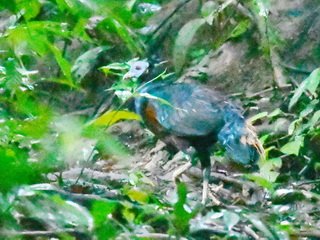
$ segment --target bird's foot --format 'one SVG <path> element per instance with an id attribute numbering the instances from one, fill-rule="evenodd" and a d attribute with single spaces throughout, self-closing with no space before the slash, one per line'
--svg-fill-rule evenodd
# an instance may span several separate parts
<path id="1" fill-rule="evenodd" d="M 208 197 L 209 188 L 209 184 L 208 179 L 204 178 L 203 180 L 203 184 L 202 199 L 201 204 L 205 205 L 207 201 Z"/>
<path id="2" fill-rule="evenodd" d="M 208 166 L 203 169 L 203 183 L 202 200 L 201 202 L 204 206 L 206 203 L 208 198 L 209 188 L 209 184 L 210 176 L 211 166 Z"/>

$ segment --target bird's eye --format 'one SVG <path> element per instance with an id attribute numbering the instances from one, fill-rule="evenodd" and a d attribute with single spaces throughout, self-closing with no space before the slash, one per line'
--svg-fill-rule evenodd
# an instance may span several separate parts
<path id="1" fill-rule="evenodd" d="M 142 67 L 138 66 L 134 69 L 139 70 L 141 70 L 141 68 Z"/>

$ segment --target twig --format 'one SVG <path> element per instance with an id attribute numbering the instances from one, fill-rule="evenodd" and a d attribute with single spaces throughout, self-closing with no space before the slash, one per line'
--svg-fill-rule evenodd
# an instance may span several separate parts
<path id="1" fill-rule="evenodd" d="M 135 236 L 140 238 L 144 238 L 159 239 L 178 239 L 174 236 L 168 235 L 169 234 L 155 233 L 146 233 L 144 234 L 136 234 Z"/>
<path id="2" fill-rule="evenodd" d="M 317 230 L 313 229 L 315 230 L 305 231 L 301 231 L 289 234 L 291 235 L 289 236 L 302 237 L 313 237 L 320 238 L 320 231 L 318 230 Z"/>
<path id="3" fill-rule="evenodd" d="M 171 18 L 185 5 L 192 0 L 185 0 L 185 1 L 180 3 L 172 12 L 169 16 L 165 18 L 153 32 L 151 36 L 147 39 L 145 43 L 148 43 L 159 30 L 168 22 L 170 18 Z"/>
<path id="4" fill-rule="evenodd" d="M 270 87 L 270 88 L 265 89 L 261 91 L 254 93 L 250 95 L 248 95 L 248 98 L 250 98 L 258 96 L 265 93 L 270 92 L 274 90 L 274 87 Z M 278 89 L 290 88 L 293 86 L 290 84 L 286 84 L 280 87 L 279 85 L 277 88 Z"/>
<path id="5" fill-rule="evenodd" d="M 257 188 L 257 186 L 251 182 L 241 180 L 237 179 L 217 173 L 211 173 L 211 176 L 228 182 L 235 183 L 242 186 L 243 185 L 247 185 L 249 187 L 253 188 Z"/>
<path id="6" fill-rule="evenodd" d="M 215 206 L 220 206 L 221 205 L 221 201 L 217 199 L 214 195 L 214 194 L 209 191 L 208 195 L 210 199 L 213 203 Z"/>
<path id="7" fill-rule="evenodd" d="M 285 64 L 280 64 L 281 66 L 292 71 L 298 72 L 306 74 L 311 74 L 311 71 L 306 70 L 298 68 Z"/>
<path id="8" fill-rule="evenodd" d="M 253 231 L 250 227 L 246 226 L 242 226 L 238 227 L 234 227 L 233 229 L 237 231 L 246 233 L 247 235 L 252 237 L 253 239 L 257 240 L 261 239 L 261 237 Z"/>
<path id="9" fill-rule="evenodd" d="M 260 236 L 255 233 L 250 227 L 246 226 L 244 226 L 243 231 L 248 235 L 252 237 L 257 240 L 261 239 Z"/>
<path id="10" fill-rule="evenodd" d="M 303 185 L 316 183 L 320 183 L 320 179 L 314 179 L 316 180 L 311 180 L 303 181 L 295 183 L 297 186 L 302 186 Z"/>
<path id="11" fill-rule="evenodd" d="M 71 233 L 80 232 L 79 230 L 73 229 L 62 229 L 60 230 L 40 231 L 20 231 L 22 232 L 14 231 L 6 231 L 0 232 L 0 236 L 39 236 L 39 235 L 43 236 L 54 235 L 64 233 Z"/>

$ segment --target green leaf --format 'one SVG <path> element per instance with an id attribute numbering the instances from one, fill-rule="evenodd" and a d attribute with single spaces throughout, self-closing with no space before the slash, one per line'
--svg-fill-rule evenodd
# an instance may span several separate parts
<path id="1" fill-rule="evenodd" d="M 103 224 L 106 220 L 109 214 L 113 213 L 117 205 L 117 203 L 116 202 L 106 201 L 94 201 L 91 212 L 94 219 L 95 226 L 97 227 Z"/>
<path id="2" fill-rule="evenodd" d="M 319 101 L 318 99 L 315 99 L 312 101 L 300 112 L 299 117 L 301 118 L 305 117 L 314 111 L 314 108 L 318 105 Z"/>
<path id="3" fill-rule="evenodd" d="M 233 30 L 229 36 L 229 38 L 235 38 L 241 35 L 246 32 L 249 28 L 251 24 L 251 21 L 249 19 L 245 19 L 245 20 L 240 21 Z"/>
<path id="4" fill-rule="evenodd" d="M 147 193 L 142 191 L 134 190 L 129 190 L 126 194 L 131 198 L 129 199 L 136 201 L 136 202 L 144 204 L 148 203 L 149 199 L 149 197 Z"/>
<path id="5" fill-rule="evenodd" d="M 100 46 L 87 51 L 81 55 L 81 56 L 76 59 L 75 63 L 71 69 L 72 72 L 75 77 L 79 80 L 83 78 L 90 70 L 92 70 L 96 63 L 100 54 L 105 51 L 109 49 L 111 47 L 104 46 Z"/>
<path id="6" fill-rule="evenodd" d="M 56 60 L 62 71 L 64 75 L 67 79 L 69 82 L 73 84 L 73 81 L 71 73 L 71 64 L 64 58 L 60 49 L 52 44 L 48 41 L 47 40 L 47 44 L 49 48 L 50 48 L 54 55 Z"/>
<path id="7" fill-rule="evenodd" d="M 19 7 L 19 13 L 20 11 L 22 12 L 24 17 L 27 21 L 31 19 L 32 18 L 36 17 L 40 11 L 41 7 L 41 5 L 39 1 L 37 0 L 26 0 L 22 1 L 16 1 L 17 7 L 18 9 Z"/>
<path id="8" fill-rule="evenodd" d="M 106 18 L 98 24 L 97 28 L 102 28 L 102 30 L 110 32 L 116 32 L 119 36 L 126 44 L 126 46 L 133 55 L 135 55 L 138 53 L 143 53 L 141 39 L 137 38 L 130 29 L 120 17 L 110 11 L 108 11 L 108 17 Z"/>
<path id="9" fill-rule="evenodd" d="M 298 125 L 301 121 L 301 119 L 297 119 L 292 122 L 290 124 L 288 128 L 288 134 L 291 135 L 293 134 L 296 129 Z"/>
<path id="10" fill-rule="evenodd" d="M 57 0 L 57 3 L 62 12 L 69 12 L 76 16 L 79 16 L 89 18 L 91 13 L 98 10 L 98 6 L 97 6 L 95 1 L 91 0 L 80 0 L 82 1 L 74 0 Z"/>
<path id="11" fill-rule="evenodd" d="M 308 78 L 308 81 L 307 88 L 312 95 L 314 95 L 314 97 L 317 97 L 316 91 L 319 85 L 320 81 L 320 68 L 318 68 L 312 72 Z"/>
<path id="12" fill-rule="evenodd" d="M 131 209 L 133 208 L 125 208 L 122 212 L 123 215 L 127 221 L 132 222 L 133 222 L 136 216 L 135 212 Z"/>
<path id="13" fill-rule="evenodd" d="M 96 119 L 89 123 L 97 126 L 108 126 L 108 127 L 114 124 L 120 120 L 139 120 L 141 119 L 140 116 L 132 112 L 126 111 L 111 111 L 102 115 Z"/>
<path id="14" fill-rule="evenodd" d="M 316 123 L 319 121 L 320 117 L 320 110 L 318 111 L 316 111 L 310 120 L 307 124 L 307 127 L 311 129 L 313 129 Z"/>
<path id="15" fill-rule="evenodd" d="M 276 238 L 273 237 L 273 235 L 263 222 L 258 218 L 260 216 L 256 214 L 251 214 L 247 216 L 246 216 L 249 221 L 251 221 L 252 224 L 258 229 L 262 232 L 269 238 L 266 238 L 272 240 Z"/>
<path id="16" fill-rule="evenodd" d="M 173 53 L 173 62 L 176 72 L 180 72 L 185 62 L 186 56 L 187 56 L 187 52 L 195 34 L 198 30 L 206 21 L 203 19 L 193 19 L 183 26 L 181 30 L 179 32 L 177 37 L 175 41 Z"/>
<path id="17" fill-rule="evenodd" d="M 121 70 L 127 70 L 129 67 L 129 65 L 125 63 L 119 62 L 115 62 L 117 63 L 112 63 L 102 67 L 99 69 L 106 69 Z"/>
<path id="18" fill-rule="evenodd" d="M 49 190 L 48 193 L 45 191 L 36 191 L 30 190 L 29 186 L 25 186 L 18 189 L 16 197 L 14 203 L 12 207 L 15 211 L 22 213 L 28 217 L 33 217 L 37 219 L 46 225 L 50 229 L 56 229 L 75 228 L 81 231 L 87 231 L 93 229 L 93 220 L 91 215 L 86 208 L 74 202 L 63 199 L 59 194 Z"/>
<path id="19" fill-rule="evenodd" d="M 259 174 L 262 178 L 266 179 L 270 182 L 275 182 L 276 179 L 279 175 L 279 171 L 278 173 L 277 169 L 281 168 L 282 162 L 281 158 L 273 158 L 264 161 L 260 161 L 259 164 L 260 173 Z"/>
<path id="20" fill-rule="evenodd" d="M 209 1 L 204 3 L 201 9 L 201 14 L 203 18 L 207 17 L 217 10 L 219 6 L 217 3 L 218 2 L 213 1 Z"/>
<path id="21" fill-rule="evenodd" d="M 178 187 L 178 201 L 175 203 L 174 208 L 174 220 L 173 222 L 176 229 L 177 230 L 181 233 L 185 233 L 188 231 L 189 227 L 189 221 L 192 217 L 194 215 L 185 209 L 185 208 L 187 197 L 187 188 L 185 184 L 179 182 Z"/>
<path id="22" fill-rule="evenodd" d="M 273 186 L 271 182 L 265 178 L 261 176 L 251 175 L 253 174 L 246 174 L 245 176 L 249 179 L 254 181 L 254 182 L 267 189 L 270 191 L 273 191 Z"/>
<path id="23" fill-rule="evenodd" d="M 275 122 L 274 129 L 274 131 L 277 132 L 281 126 L 287 124 L 287 120 L 283 118 L 280 119 Z"/>
<path id="24" fill-rule="evenodd" d="M 64 77 L 60 78 L 50 78 L 44 79 L 48 82 L 50 82 L 61 83 L 59 84 L 65 85 L 71 87 L 80 91 L 84 91 L 83 90 L 80 86 L 75 85 L 72 81 L 71 83 L 70 80 Z"/>
<path id="25" fill-rule="evenodd" d="M 89 43 L 93 43 L 93 41 L 87 33 L 87 27 L 89 20 L 86 18 L 80 18 L 77 22 L 72 31 L 72 35 L 76 37 L 79 37 L 80 39 Z"/>
<path id="26" fill-rule="evenodd" d="M 286 154 L 293 154 L 297 156 L 299 155 L 300 148 L 303 146 L 304 142 L 304 138 L 303 136 L 299 136 L 293 141 L 289 142 L 283 146 L 280 150 L 282 152 Z"/>
<path id="27" fill-rule="evenodd" d="M 272 118 L 281 114 L 282 113 L 281 109 L 277 108 L 275 110 L 268 114 L 268 118 Z"/>
<path id="28" fill-rule="evenodd" d="M 213 21 L 214 17 L 214 15 L 218 10 L 220 5 L 213 1 L 209 1 L 205 3 L 204 3 L 201 9 L 201 14 L 203 18 L 207 21 L 207 23 L 211 25 Z"/>
<path id="29" fill-rule="evenodd" d="M 303 81 L 295 91 L 294 95 L 293 96 L 290 101 L 289 105 L 289 109 L 296 104 L 296 103 L 304 92 L 307 90 L 315 97 L 317 97 L 316 90 L 320 82 L 320 68 L 317 68 Z"/>
<path id="30" fill-rule="evenodd" d="M 227 211 L 225 211 L 223 215 L 223 218 L 226 225 L 228 229 L 228 231 L 231 231 L 234 226 L 238 223 L 240 219 L 239 215 L 233 212 Z"/>
<path id="31" fill-rule="evenodd" d="M 256 122 L 255 121 L 265 117 L 268 116 L 268 112 L 262 112 L 260 113 L 259 113 L 255 115 L 248 119 L 248 121 L 252 122 Z"/>

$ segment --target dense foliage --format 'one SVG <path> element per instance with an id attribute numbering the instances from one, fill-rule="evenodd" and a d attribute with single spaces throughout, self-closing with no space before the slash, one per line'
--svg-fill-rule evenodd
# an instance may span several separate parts
<path id="1" fill-rule="evenodd" d="M 167 239 L 251 239 L 287 239 L 320 239 L 319 183 L 320 165 L 320 105 L 319 101 L 320 63 L 319 45 L 311 48 L 315 63 L 310 71 L 301 71 L 300 66 L 290 67 L 281 66 L 281 50 L 291 44 L 282 38 L 276 25 L 270 18 L 270 11 L 275 1 L 261 0 L 201 1 L 195 0 L 28 0 L 1 0 L 0 5 L 0 137 L 0 239 Z M 266 158 L 261 159 L 256 170 L 243 169 L 233 165 L 224 158 L 223 150 L 214 151 L 212 160 L 226 166 L 227 174 L 213 173 L 211 203 L 206 206 L 200 204 L 201 177 L 189 172 L 175 190 L 168 174 L 173 172 L 168 160 L 174 158 L 159 143 L 155 146 L 154 138 L 137 124 L 139 117 L 127 110 L 126 105 L 138 87 L 138 83 L 122 79 L 132 59 L 158 56 L 173 63 L 167 71 L 194 77 L 195 81 L 207 82 L 210 77 L 208 72 L 209 60 L 224 47 L 241 42 L 248 42 L 250 55 L 264 59 L 265 63 L 260 70 L 269 69 L 274 79 L 252 94 L 241 87 L 245 85 L 239 82 L 233 95 L 241 98 L 245 112 L 254 112 L 250 119 L 256 124 L 266 151 Z M 283 70 L 304 73 L 298 76 L 286 74 Z M 266 102 L 268 106 L 261 110 L 258 106 Z M 146 164 L 157 160 L 157 164 Z M 162 179 L 161 184 L 154 179 Z"/>

